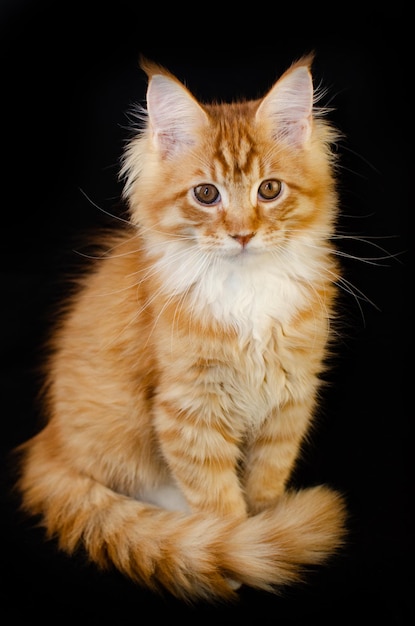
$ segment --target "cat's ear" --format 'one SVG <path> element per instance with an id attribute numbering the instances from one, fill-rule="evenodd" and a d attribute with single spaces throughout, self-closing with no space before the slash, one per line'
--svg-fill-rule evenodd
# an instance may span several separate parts
<path id="1" fill-rule="evenodd" d="M 186 150 L 193 144 L 199 130 L 208 124 L 208 119 L 205 112 L 192 95 L 181 83 L 172 76 L 162 73 L 155 73 L 150 78 L 147 93 L 147 108 L 149 124 L 155 146 L 163 157 L 168 157 Z"/>
<path id="2" fill-rule="evenodd" d="M 313 105 L 313 84 L 308 62 L 298 63 L 284 73 L 263 99 L 256 113 L 256 118 L 259 123 L 266 123 L 270 128 L 271 132 L 276 139 L 283 140 L 294 146 L 303 147 L 307 144 L 311 134 Z"/>

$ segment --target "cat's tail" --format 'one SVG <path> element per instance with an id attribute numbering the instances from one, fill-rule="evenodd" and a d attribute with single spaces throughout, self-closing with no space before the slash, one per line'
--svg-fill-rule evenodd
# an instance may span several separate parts
<path id="1" fill-rule="evenodd" d="M 273 591 L 282 586 L 301 580 L 304 567 L 321 564 L 341 546 L 344 535 L 345 509 L 341 496 L 324 486 L 286 493 L 275 507 L 242 521 L 210 518 L 199 514 L 188 515 L 158 508 L 116 493 L 103 485 L 52 459 L 52 454 L 47 463 L 31 464 L 30 471 L 23 472 L 19 484 L 25 510 L 41 516 L 49 536 L 56 536 L 62 549 L 69 553 L 74 552 L 78 546 L 83 545 L 92 561 L 102 567 L 114 566 L 127 576 L 154 590 L 166 589 L 177 597 L 189 601 L 200 599 L 230 599 L 235 596 L 235 583 L 248 585 L 254 588 Z"/>

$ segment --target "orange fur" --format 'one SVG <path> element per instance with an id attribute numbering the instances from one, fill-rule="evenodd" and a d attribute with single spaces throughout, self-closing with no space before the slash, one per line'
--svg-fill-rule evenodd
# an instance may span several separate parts
<path id="1" fill-rule="evenodd" d="M 147 123 L 127 148 L 122 170 L 132 223 L 106 243 L 107 252 L 87 274 L 69 304 L 52 339 L 52 353 L 47 365 L 47 425 L 32 439 L 21 446 L 21 475 L 18 484 L 26 511 L 40 516 L 49 536 L 56 536 L 61 548 L 72 554 L 81 543 L 98 566 L 115 565 L 122 573 L 153 589 L 165 589 L 185 600 L 231 598 L 240 583 L 269 591 L 300 579 L 303 566 L 323 563 L 342 543 L 346 508 L 340 495 L 324 486 L 291 492 L 286 487 L 313 416 L 330 337 L 339 272 L 330 242 L 338 210 L 330 146 L 336 133 L 314 110 L 309 56 L 292 65 L 263 98 L 257 101 L 201 105 L 171 73 L 145 59 L 141 63 L 149 78 Z"/>

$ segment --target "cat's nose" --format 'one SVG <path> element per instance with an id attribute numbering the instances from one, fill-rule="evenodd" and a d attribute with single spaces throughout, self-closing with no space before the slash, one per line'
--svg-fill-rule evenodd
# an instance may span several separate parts
<path id="1" fill-rule="evenodd" d="M 251 239 L 255 236 L 255 232 L 250 232 L 252 233 L 244 234 L 240 234 L 230 235 L 232 238 L 239 242 L 242 247 L 245 247 Z"/>

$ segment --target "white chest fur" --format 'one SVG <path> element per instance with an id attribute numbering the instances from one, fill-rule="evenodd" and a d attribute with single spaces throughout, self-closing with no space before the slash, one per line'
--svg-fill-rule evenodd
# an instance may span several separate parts
<path id="1" fill-rule="evenodd" d="M 267 330 L 271 324 L 283 325 L 289 322 L 304 302 L 304 292 L 299 282 L 290 277 L 287 271 L 278 267 L 267 254 L 259 257 L 218 263 L 208 269 L 195 287 L 193 298 L 193 306 L 201 315 L 207 310 L 218 321 L 236 328 L 242 340 L 251 338 L 258 343 L 258 349 L 267 339 Z"/>
<path id="2" fill-rule="evenodd" d="M 242 337 L 251 336 L 261 341 L 264 329 L 269 325 L 271 319 L 281 324 L 286 324 L 303 304 L 305 299 L 304 282 L 310 280 L 309 271 L 291 250 L 283 262 L 271 254 L 242 254 L 235 257 L 212 257 L 200 252 L 180 250 L 173 246 L 168 248 L 158 263 L 158 270 L 162 273 L 165 290 L 172 295 L 187 294 L 191 301 L 190 305 L 195 314 L 200 316 L 211 315 L 218 321 L 236 328 Z"/>

